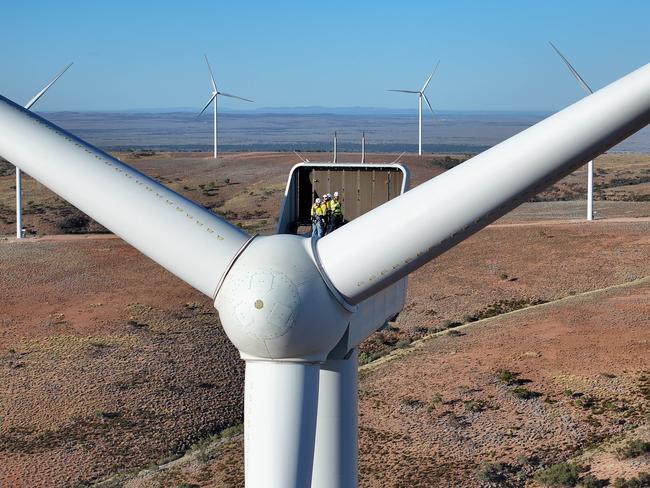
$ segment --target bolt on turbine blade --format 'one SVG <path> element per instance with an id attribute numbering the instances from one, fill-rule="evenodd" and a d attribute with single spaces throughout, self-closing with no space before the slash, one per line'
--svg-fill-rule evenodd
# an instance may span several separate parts
<path id="1" fill-rule="evenodd" d="M 323 269 L 333 285 L 349 303 L 356 304 L 402 278 L 479 230 L 650 123 L 650 63 L 477 156 L 365 214 L 318 241 L 317 248 Z"/>
<path id="2" fill-rule="evenodd" d="M 218 283 L 233 258 L 249 239 L 247 234 L 204 208 L 118 160 L 0 95 L 0 156 L 16 165 L 43 184 L 193 287 L 209 296 L 213 296 Z"/>

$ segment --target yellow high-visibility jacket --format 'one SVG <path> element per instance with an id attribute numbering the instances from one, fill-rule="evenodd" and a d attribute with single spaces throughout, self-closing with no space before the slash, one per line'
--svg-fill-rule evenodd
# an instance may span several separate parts
<path id="1" fill-rule="evenodd" d="M 341 216 L 343 215 L 341 203 L 339 200 L 332 199 L 329 203 L 330 203 L 330 210 L 333 215 Z"/>
<path id="2" fill-rule="evenodd" d="M 319 205 L 315 203 L 314 203 L 311 208 L 311 212 L 312 218 L 316 218 L 318 217 L 322 218 L 325 214 L 323 208 L 323 204 Z"/>
<path id="3" fill-rule="evenodd" d="M 321 215 L 324 217 L 328 215 L 329 211 L 329 206 L 327 202 L 322 202 L 320 206 Z"/>

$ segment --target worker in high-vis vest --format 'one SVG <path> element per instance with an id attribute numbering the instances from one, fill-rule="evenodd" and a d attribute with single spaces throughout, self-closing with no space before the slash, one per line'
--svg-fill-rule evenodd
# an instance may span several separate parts
<path id="1" fill-rule="evenodd" d="M 320 238 L 324 236 L 325 232 L 325 226 L 324 213 L 322 205 L 322 202 L 320 198 L 316 198 L 315 203 L 312 205 L 311 210 L 312 234 L 312 238 Z"/>
<path id="2" fill-rule="evenodd" d="M 338 228 L 343 224 L 343 216 L 342 205 L 339 197 L 339 193 L 335 191 L 331 200 L 329 200 L 330 214 L 329 225 L 328 232 L 332 232 Z"/>
<path id="3" fill-rule="evenodd" d="M 323 219 L 323 235 L 327 233 L 330 225 L 330 206 L 329 208 L 330 195 L 326 193 L 323 196 L 321 202 L 321 211 Z"/>

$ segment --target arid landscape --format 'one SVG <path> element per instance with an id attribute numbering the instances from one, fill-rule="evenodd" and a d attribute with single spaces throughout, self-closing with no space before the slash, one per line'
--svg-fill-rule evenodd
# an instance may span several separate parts
<path id="1" fill-rule="evenodd" d="M 435 487 L 650 486 L 650 264 L 650 155 L 614 153 L 596 159 L 595 194 L 596 221 L 584 222 L 585 169 L 581 169 L 410 276 L 407 305 L 395 320 L 360 346 L 360 487 Z M 0 162 L 0 319 L 0 487 L 243 487 L 243 363 L 225 335 L 210 301 L 34 181 L 25 178 L 25 225 L 29 239 L 15 240 L 14 181 L 13 166 Z M 273 233 L 289 169 L 299 160 L 293 153 L 226 153 L 218 163 L 203 153 L 156 153 L 143 151 L 116 154 L 124 161 L 252 232 Z M 404 155 L 414 186 L 458 164 L 472 155 Z M 397 154 L 371 154 L 370 161 L 393 162 Z M 327 160 L 328 153 L 304 153 L 312 161 Z M 339 160 L 358 161 L 357 154 L 342 154 Z"/>

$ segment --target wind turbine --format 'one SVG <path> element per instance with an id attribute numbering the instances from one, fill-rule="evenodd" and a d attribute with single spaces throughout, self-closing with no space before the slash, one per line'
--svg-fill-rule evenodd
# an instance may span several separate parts
<path id="1" fill-rule="evenodd" d="M 587 220 L 593 220 L 593 174 L 594 162 L 592 159 L 587 166 L 587 175 L 588 179 L 587 186 Z M 568 60 L 551 41 L 548 42 L 551 46 L 564 62 L 576 80 L 585 91 L 588 96 L 594 92 L 591 88 L 574 68 Z"/>
<path id="2" fill-rule="evenodd" d="M 213 103 L 213 124 L 214 146 L 214 154 L 213 158 L 217 160 L 218 154 L 218 96 L 228 97 L 254 103 L 253 100 L 251 100 L 219 91 L 213 74 L 211 66 L 206 55 L 204 55 L 207 66 L 209 71 L 211 83 L 213 88 L 211 97 L 199 114 L 199 116 L 203 114 L 210 104 Z"/>
<path id="3" fill-rule="evenodd" d="M 429 76 L 420 90 L 410 90 L 392 89 L 387 91 L 407 93 L 418 94 L 418 108 L 419 112 L 418 125 L 419 142 L 418 147 L 418 154 L 422 156 L 422 100 L 424 99 L 430 110 L 432 114 L 433 112 L 432 106 L 426 96 L 425 91 L 431 79 L 437 70 L 440 61 L 438 61 L 435 66 L 430 76 Z"/>
<path id="4" fill-rule="evenodd" d="M 382 291 L 592 159 L 650 123 L 650 63 L 494 147 L 365 214 L 317 241 L 295 235 L 252 236 L 183 196 L 0 95 L 0 156 L 15 164 L 196 289 L 212 298 L 226 333 L 246 362 L 245 393 L 245 480 L 248 488 L 347 488 L 357 486 L 357 379 L 356 346 L 378 327 L 365 304 L 384 299 Z"/>
<path id="5" fill-rule="evenodd" d="M 365 132 L 362 133 L 361 152 L 361 163 L 365 163 L 365 141 L 366 143 L 365 136 Z"/>
<path id="6" fill-rule="evenodd" d="M 16 167 L 16 237 L 20 240 L 22 237 L 22 176 L 20 168 Z M 24 107 L 26 109 L 30 109 L 47 91 L 67 70 L 71 67 L 73 63 L 69 63 L 59 74 L 35 95 Z"/>
<path id="7" fill-rule="evenodd" d="M 335 130 L 333 137 L 333 163 L 337 163 L 337 133 Z"/>

